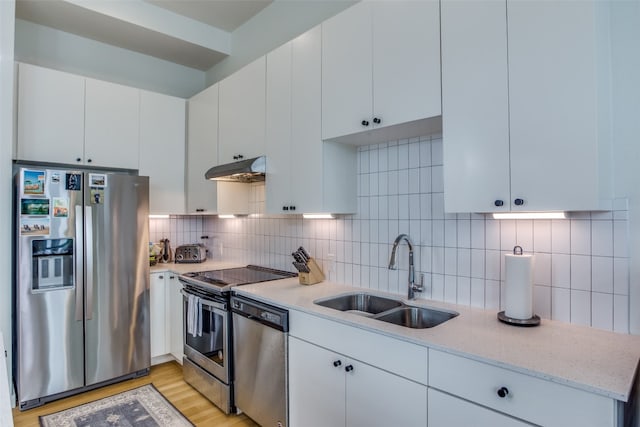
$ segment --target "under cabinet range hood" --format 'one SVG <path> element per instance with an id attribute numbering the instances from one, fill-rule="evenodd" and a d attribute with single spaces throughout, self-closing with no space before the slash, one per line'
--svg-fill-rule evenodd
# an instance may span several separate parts
<path id="1" fill-rule="evenodd" d="M 266 156 L 261 156 L 252 159 L 242 160 L 236 162 L 215 166 L 209 169 L 205 175 L 205 179 L 212 180 L 238 182 L 250 183 L 264 181 L 266 170 Z"/>

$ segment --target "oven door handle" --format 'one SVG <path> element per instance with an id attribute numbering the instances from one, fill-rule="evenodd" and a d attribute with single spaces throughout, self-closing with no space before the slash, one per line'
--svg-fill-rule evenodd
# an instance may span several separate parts
<path id="1" fill-rule="evenodd" d="M 201 305 L 205 306 L 212 309 L 216 309 L 224 312 L 228 311 L 228 307 L 227 303 L 223 303 L 206 299 L 201 296 L 194 294 L 188 292 L 182 289 L 180 291 L 182 295 L 188 298 L 191 295 L 197 296 L 200 300 Z"/>

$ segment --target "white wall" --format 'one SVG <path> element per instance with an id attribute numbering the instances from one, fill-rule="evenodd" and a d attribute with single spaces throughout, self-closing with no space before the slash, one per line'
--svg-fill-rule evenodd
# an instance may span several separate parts
<path id="1" fill-rule="evenodd" d="M 16 23 L 15 40 L 15 60 L 130 86 L 184 98 L 188 98 L 205 88 L 205 72 L 106 44 L 44 26 L 18 19 Z"/>
<path id="2" fill-rule="evenodd" d="M 209 86 L 221 80 L 261 56 L 294 38 L 355 3 L 355 0 L 276 0 L 232 33 L 232 54 L 207 71 L 206 84 Z"/>
<path id="3" fill-rule="evenodd" d="M 14 117 L 13 109 L 14 93 L 14 44 L 15 0 L 1 0 L 0 5 L 0 246 L 0 253 L 10 254 L 12 237 L 11 224 L 12 206 L 12 157 Z M 0 329 L 4 336 L 4 345 L 8 353 L 8 374 L 11 379 L 11 362 L 12 358 L 11 349 L 11 304 L 12 298 L 11 257 L 3 255 L 0 259 Z M 5 387 L 3 383 L 0 387 Z"/>
<path id="4" fill-rule="evenodd" d="M 621 0 L 612 2 L 611 17 L 612 40 L 613 130 L 615 175 L 614 177 L 616 197 L 629 197 L 630 271 L 631 278 L 630 289 L 631 300 L 630 309 L 630 328 L 632 333 L 640 335 L 640 175 L 639 171 L 640 159 L 640 0 Z"/>

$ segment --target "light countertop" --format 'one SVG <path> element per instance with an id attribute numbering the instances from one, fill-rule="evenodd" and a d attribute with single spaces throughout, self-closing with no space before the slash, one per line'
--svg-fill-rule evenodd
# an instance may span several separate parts
<path id="1" fill-rule="evenodd" d="M 417 299 L 410 302 L 398 295 L 327 282 L 309 286 L 300 285 L 296 278 L 233 288 L 235 292 L 265 302 L 296 310 L 472 359 L 627 402 L 629 398 L 640 356 L 640 337 L 616 333 L 543 319 L 539 327 L 517 327 L 498 322 L 496 312 L 422 299 Z M 460 315 L 436 327 L 427 329 L 412 329 L 313 304 L 313 300 L 355 291 L 360 291 L 393 297 L 411 305 L 421 305 L 458 311 Z"/>

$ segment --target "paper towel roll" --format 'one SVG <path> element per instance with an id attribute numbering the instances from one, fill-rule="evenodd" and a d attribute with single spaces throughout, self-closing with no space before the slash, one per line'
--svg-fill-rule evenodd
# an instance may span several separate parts
<path id="1" fill-rule="evenodd" d="M 505 254 L 505 315 L 508 317 L 523 320 L 533 318 L 533 278 L 534 256 L 525 254 L 520 255 L 510 254 Z"/>

